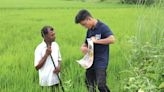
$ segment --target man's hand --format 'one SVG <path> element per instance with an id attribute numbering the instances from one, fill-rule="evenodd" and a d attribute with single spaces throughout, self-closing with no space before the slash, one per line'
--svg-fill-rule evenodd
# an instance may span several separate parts
<path id="1" fill-rule="evenodd" d="M 51 54 L 52 50 L 51 51 L 51 46 L 48 46 L 48 47 L 45 54 L 41 59 L 39 62 L 39 63 L 35 68 L 38 70 L 43 66 L 46 61 L 48 56 Z"/>
<path id="2" fill-rule="evenodd" d="M 98 42 L 97 41 L 96 37 L 94 36 L 92 36 L 91 39 L 93 42 L 94 43 Z"/>
<path id="3" fill-rule="evenodd" d="M 59 66 L 55 68 L 53 72 L 54 73 L 58 74 L 60 71 L 60 67 Z"/>
<path id="4" fill-rule="evenodd" d="M 109 44 L 113 44 L 115 41 L 115 37 L 112 35 L 111 35 L 106 38 L 97 40 L 96 37 L 92 36 L 94 37 L 91 37 L 91 39 L 93 42 L 93 43 L 106 45 Z"/>
<path id="5" fill-rule="evenodd" d="M 51 51 L 51 46 L 48 46 L 46 51 L 46 55 L 49 56 L 51 54 L 52 50 Z"/>
<path id="6" fill-rule="evenodd" d="M 86 54 L 88 52 L 88 48 L 86 44 L 84 44 L 81 46 L 81 50 L 83 54 Z"/>

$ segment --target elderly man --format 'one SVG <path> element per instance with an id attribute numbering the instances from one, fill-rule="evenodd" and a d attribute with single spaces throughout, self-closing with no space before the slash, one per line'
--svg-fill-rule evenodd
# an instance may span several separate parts
<path id="1" fill-rule="evenodd" d="M 52 92 L 55 88 L 54 87 L 58 86 L 59 82 L 59 80 L 57 76 L 57 75 L 60 71 L 60 65 L 62 58 L 61 60 L 61 56 L 58 44 L 55 41 L 54 43 L 55 39 L 55 34 L 54 29 L 50 26 L 44 26 L 41 31 L 41 34 L 43 38 L 43 42 L 40 43 L 35 50 L 35 60 L 34 64 L 37 71 L 38 69 L 39 73 L 39 81 L 40 87 L 41 85 L 44 89 L 44 86 L 48 86 L 52 88 Z M 57 68 L 54 68 L 53 63 L 54 61 L 54 63 L 56 67 Z M 50 54 L 52 57 L 52 59 L 51 59 Z M 53 62 L 52 60 L 53 59 Z"/>

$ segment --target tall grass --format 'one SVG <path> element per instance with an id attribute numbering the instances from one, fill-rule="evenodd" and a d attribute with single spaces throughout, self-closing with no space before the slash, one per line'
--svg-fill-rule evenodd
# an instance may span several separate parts
<path id="1" fill-rule="evenodd" d="M 129 52 L 130 52 L 128 59 L 129 65 L 130 68 L 128 70 L 121 72 L 123 73 L 127 73 L 127 77 L 128 76 L 123 83 L 125 92 L 130 92 L 141 91 L 141 90 L 145 92 L 163 92 L 163 88 L 159 87 L 164 81 L 164 75 L 163 77 L 164 69 L 164 44 L 163 46 L 164 42 L 164 18 L 162 17 L 164 14 L 163 6 L 162 8 L 160 3 L 159 5 L 150 7 L 146 7 L 140 6 L 138 7 L 140 11 L 138 11 L 139 13 L 139 15 L 136 28 L 137 29 L 134 36 L 130 38 L 129 42 L 132 44 L 132 47 Z"/>

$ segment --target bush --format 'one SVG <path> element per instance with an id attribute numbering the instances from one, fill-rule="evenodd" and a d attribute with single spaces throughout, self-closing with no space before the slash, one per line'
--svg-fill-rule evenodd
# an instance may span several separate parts
<path id="1" fill-rule="evenodd" d="M 150 5 L 156 2 L 154 1 L 156 0 L 121 0 L 122 3 L 131 4 L 143 4 Z"/>
<path id="2" fill-rule="evenodd" d="M 164 34 L 163 21 L 160 19 L 163 15 L 163 7 L 160 8 L 160 6 L 153 6 L 148 8 L 142 7 L 138 9 L 143 9 L 143 11 L 141 13 L 140 11 L 137 13 L 139 17 L 136 25 L 136 32 L 134 36 L 130 37 L 131 38 L 127 41 L 130 42 L 127 44 L 131 44 L 131 48 L 129 48 L 129 54 L 126 55 L 129 66 L 128 69 L 121 72 L 119 73 L 121 74 L 125 74 L 127 75 L 122 82 L 123 87 L 124 91 L 122 92 L 164 92 L 163 81 L 164 83 L 164 66 L 163 68 L 164 62 L 164 37 L 163 39 Z"/>

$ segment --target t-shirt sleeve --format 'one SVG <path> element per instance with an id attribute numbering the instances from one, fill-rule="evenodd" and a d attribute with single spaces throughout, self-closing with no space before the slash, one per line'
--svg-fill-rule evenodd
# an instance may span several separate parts
<path id="1" fill-rule="evenodd" d="M 35 49 L 34 58 L 34 66 L 37 66 L 38 65 L 41 58 L 42 58 L 41 53 L 41 52 L 38 47 Z"/>
<path id="2" fill-rule="evenodd" d="M 58 61 L 62 61 L 61 53 L 60 52 L 60 48 L 58 44 L 56 42 L 56 45 L 58 49 Z"/>
<path id="3" fill-rule="evenodd" d="M 106 38 L 110 36 L 111 35 L 113 35 L 113 33 L 109 27 L 105 26 L 102 28 L 102 34 L 104 38 Z"/>
<path id="4" fill-rule="evenodd" d="M 61 53 L 60 52 L 60 48 L 58 51 L 58 60 L 61 61 L 62 61 Z"/>

